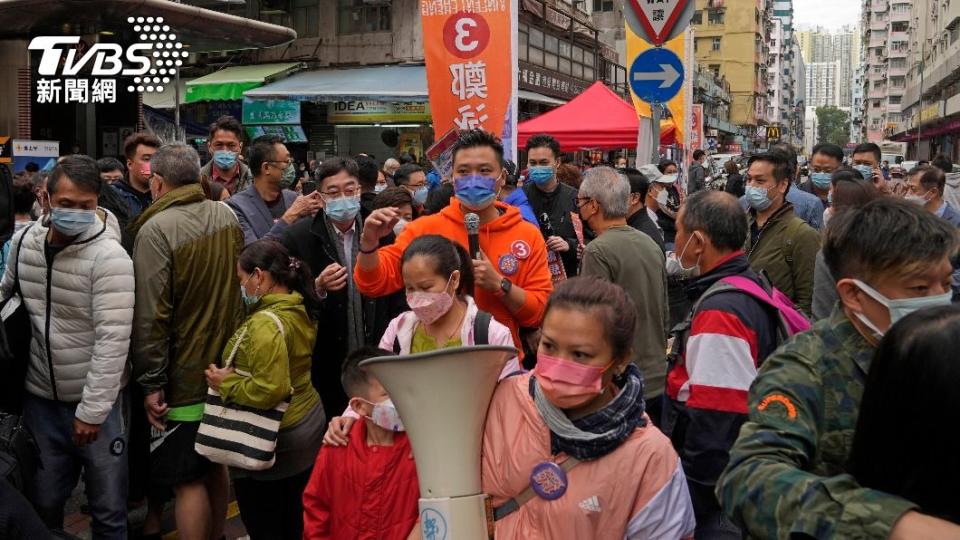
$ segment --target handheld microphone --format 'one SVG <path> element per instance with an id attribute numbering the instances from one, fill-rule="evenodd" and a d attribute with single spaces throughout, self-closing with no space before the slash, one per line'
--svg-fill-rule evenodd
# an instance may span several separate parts
<path id="1" fill-rule="evenodd" d="M 479 235 L 480 219 L 478 215 L 474 213 L 467 213 L 464 217 L 464 221 L 468 236 L 469 250 L 470 256 L 475 259 L 480 259 Z"/>

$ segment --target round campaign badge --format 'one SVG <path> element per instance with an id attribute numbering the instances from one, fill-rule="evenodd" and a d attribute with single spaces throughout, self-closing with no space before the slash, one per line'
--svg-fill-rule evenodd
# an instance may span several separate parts
<path id="1" fill-rule="evenodd" d="M 498 266 L 501 273 L 506 276 L 511 276 L 517 273 L 519 266 L 519 262 L 516 256 L 511 253 L 500 256 L 498 263 Z"/>
<path id="2" fill-rule="evenodd" d="M 529 244 L 522 240 L 517 240 L 512 243 L 510 247 L 510 251 L 517 259 L 522 260 L 527 259 L 530 255 L 531 250 Z"/>
<path id="3" fill-rule="evenodd" d="M 112 455 L 116 456 L 120 456 L 123 452 L 125 447 L 125 443 L 122 438 L 118 437 L 113 440 L 110 445 L 110 451 Z"/>
<path id="4" fill-rule="evenodd" d="M 566 491 L 568 484 L 566 472 L 558 465 L 551 461 L 541 463 L 534 467 L 530 477 L 530 486 L 538 496 L 546 500 L 554 500 L 560 498 Z"/>

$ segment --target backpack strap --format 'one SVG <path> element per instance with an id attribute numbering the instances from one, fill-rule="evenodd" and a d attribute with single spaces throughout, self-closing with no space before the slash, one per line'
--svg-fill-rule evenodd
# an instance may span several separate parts
<path id="1" fill-rule="evenodd" d="M 771 293 L 768 287 L 763 287 L 752 280 L 743 276 L 728 276 L 720 280 L 750 295 L 760 301 L 775 308 L 780 308 L 773 301 L 771 297 Z M 761 275 L 760 280 L 764 279 Z"/>
<path id="2" fill-rule="evenodd" d="M 492 316 L 490 313 L 480 310 L 479 309 L 474 320 L 473 330 L 474 334 L 474 345 L 489 345 L 489 328 L 492 321 Z"/>

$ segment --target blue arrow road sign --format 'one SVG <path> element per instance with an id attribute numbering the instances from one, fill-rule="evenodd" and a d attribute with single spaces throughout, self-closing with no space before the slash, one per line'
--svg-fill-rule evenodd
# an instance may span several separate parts
<path id="1" fill-rule="evenodd" d="M 642 100 L 649 103 L 666 103 L 676 95 L 682 86 L 684 69 L 680 58 L 670 50 L 662 48 L 651 48 L 640 54 L 631 65 L 629 73 L 629 82 L 634 94 Z"/>

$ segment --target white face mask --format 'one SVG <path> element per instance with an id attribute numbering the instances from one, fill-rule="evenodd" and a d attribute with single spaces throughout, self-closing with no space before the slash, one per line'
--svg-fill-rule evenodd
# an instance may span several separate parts
<path id="1" fill-rule="evenodd" d="M 679 256 L 674 252 L 668 252 L 666 259 L 666 269 L 668 276 L 679 276 L 685 278 L 692 278 L 700 275 L 700 270 L 699 265 L 702 254 L 698 257 L 697 262 L 693 265 L 689 267 L 683 267 L 682 262 L 682 257 L 694 236 L 691 236 L 685 244 Z"/>
<path id="2" fill-rule="evenodd" d="M 407 226 L 408 222 L 406 219 L 400 218 L 393 228 L 393 231 L 396 236 L 399 236 L 406 226 Z"/>
<path id="3" fill-rule="evenodd" d="M 664 206 L 667 204 L 669 195 L 666 189 L 662 189 L 656 196 L 656 201 L 660 206 Z"/>
<path id="4" fill-rule="evenodd" d="M 889 313 L 891 327 L 899 320 L 918 310 L 931 307 L 950 305 L 952 298 L 952 291 L 948 291 L 940 295 L 895 299 L 889 299 L 862 281 L 854 279 L 854 283 L 864 292 L 886 308 Z M 872 331 L 874 338 L 879 341 L 889 329 L 883 331 L 863 314 L 856 311 L 857 318 Z"/>

